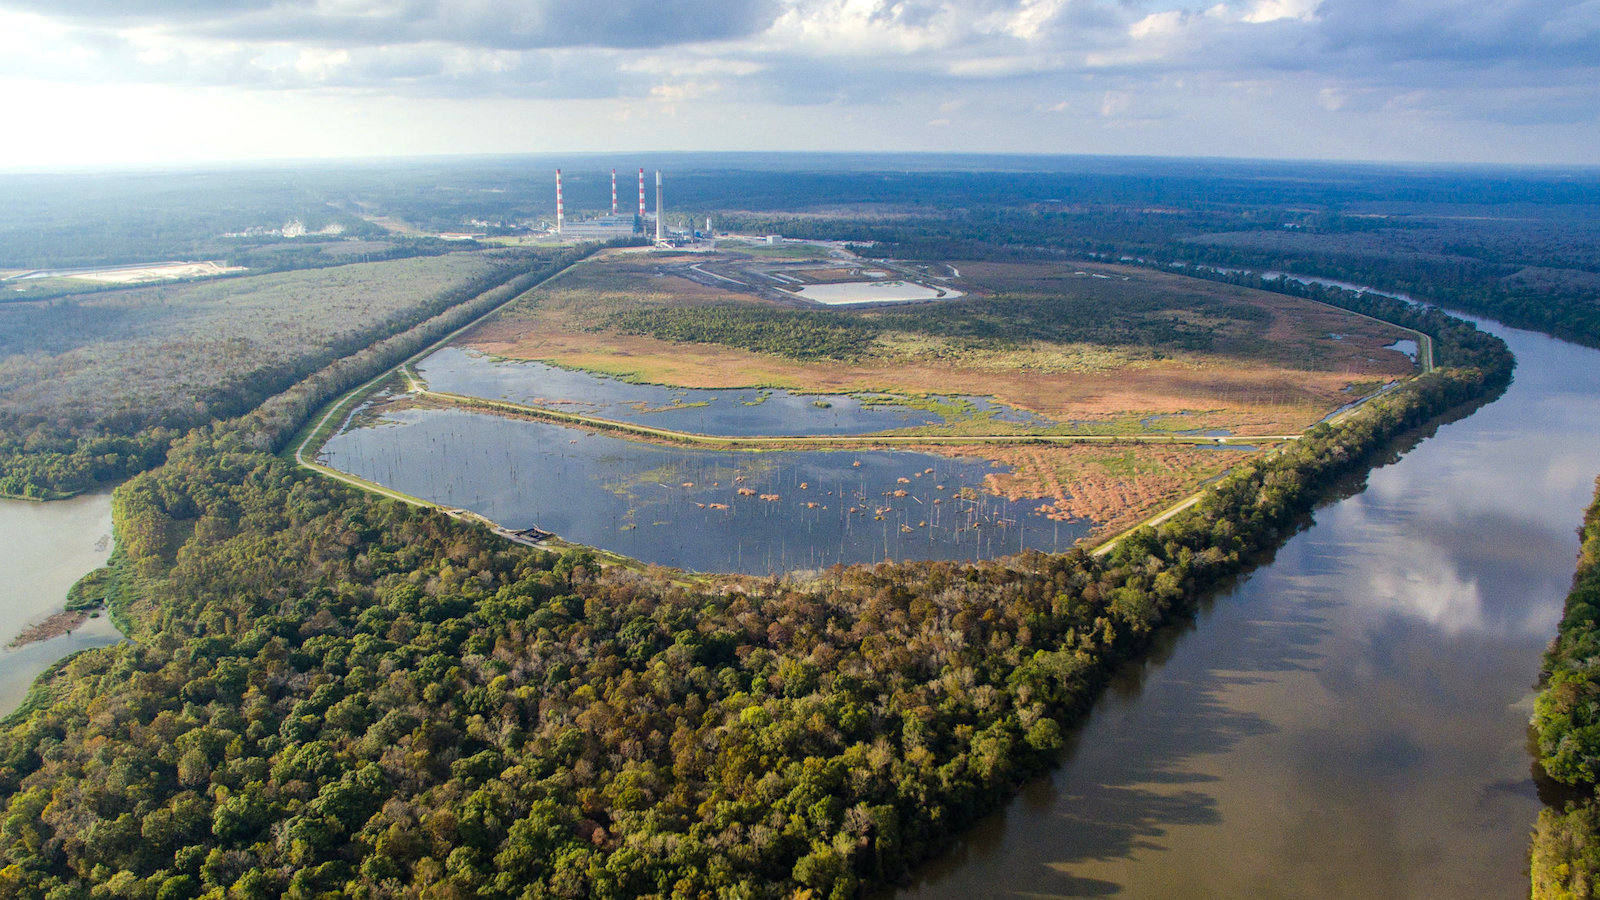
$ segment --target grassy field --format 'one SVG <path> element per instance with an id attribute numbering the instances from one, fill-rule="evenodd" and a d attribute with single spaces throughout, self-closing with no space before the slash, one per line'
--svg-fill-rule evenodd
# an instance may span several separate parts
<path id="1" fill-rule="evenodd" d="M 1008 466 L 1011 471 L 986 476 L 986 487 L 993 493 L 1013 500 L 1032 498 L 1041 499 L 1041 511 L 1056 520 L 1092 519 L 1097 525 L 1087 539 L 1090 543 L 1116 534 L 1136 524 L 1210 479 L 1253 455 L 1251 450 L 1139 444 L 1080 444 L 1044 446 L 986 447 L 968 452 L 944 448 L 932 449 L 945 455 L 972 455 Z"/>
<path id="2" fill-rule="evenodd" d="M 1357 387 L 1409 375 L 1413 366 L 1403 354 L 1383 348 L 1409 333 L 1307 301 L 1145 270 L 1046 263 L 954 263 L 963 275 L 953 284 L 974 296 L 949 303 L 859 310 L 799 310 L 726 287 L 697 283 L 675 273 L 694 260 L 664 255 L 616 254 L 581 267 L 464 336 L 462 343 L 498 356 L 544 361 L 648 382 L 694 387 L 768 386 L 829 393 L 873 391 L 920 395 L 944 393 L 981 394 L 1071 425 L 1121 431 L 1170 430 L 1177 416 L 1185 428 L 1276 435 L 1301 430 L 1355 397 Z"/>
<path id="3" fill-rule="evenodd" d="M 150 287 L 41 302 L 0 304 L 0 413 L 18 421 L 42 414 L 82 431 L 125 430 L 145 424 L 202 422 L 237 399 L 254 398 L 253 382 L 286 379 L 313 360 L 347 354 L 494 275 L 506 261 L 484 253 L 465 253 L 170 286 Z"/>

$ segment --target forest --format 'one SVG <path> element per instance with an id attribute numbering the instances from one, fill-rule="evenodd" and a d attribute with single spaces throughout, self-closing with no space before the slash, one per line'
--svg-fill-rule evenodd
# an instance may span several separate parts
<path id="1" fill-rule="evenodd" d="M 22 898 L 422 897 L 849 896 L 899 879 L 1027 776 L 1047 768 L 1109 671 L 1208 591 L 1294 531 L 1329 485 L 1363 470 L 1401 434 L 1506 382 L 1512 363 L 1502 344 L 1455 319 L 1428 319 L 1454 367 L 1423 376 L 1343 421 L 1234 471 L 1185 514 L 1126 536 L 1108 556 L 1030 554 L 982 563 L 907 563 L 830 570 L 813 581 L 730 578 L 714 585 L 688 585 L 669 572 L 603 568 L 583 549 L 559 554 L 505 544 L 482 528 L 322 480 L 270 454 L 322 399 L 367 377 L 372 367 L 351 367 L 302 384 L 243 418 L 190 431 L 159 467 L 135 476 L 114 495 L 119 549 L 107 574 L 115 614 L 135 640 L 71 657 L 0 730 L 0 891 Z"/>
<path id="2" fill-rule="evenodd" d="M 1533 836 L 1532 866 L 1533 900 L 1584 900 L 1593 896 L 1600 876 L 1600 805 L 1594 800 L 1594 789 L 1600 781 L 1600 675 L 1593 663 L 1600 655 L 1600 485 L 1597 481 L 1597 494 L 1585 517 L 1578 566 L 1557 635 L 1545 658 L 1542 690 L 1536 702 L 1533 726 L 1540 766 L 1549 777 L 1576 790 L 1578 796 L 1563 808 L 1542 810 Z"/>

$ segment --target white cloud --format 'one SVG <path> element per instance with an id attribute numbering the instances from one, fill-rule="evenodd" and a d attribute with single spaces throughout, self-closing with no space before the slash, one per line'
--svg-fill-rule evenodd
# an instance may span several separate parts
<path id="1" fill-rule="evenodd" d="M 1125 91 L 1108 91 L 1103 95 L 1100 107 L 1100 114 L 1104 117 L 1120 117 L 1128 111 L 1132 103 L 1132 95 Z"/>
<path id="2" fill-rule="evenodd" d="M 1259 24 L 1288 19 L 1310 22 L 1314 19 L 1321 0 L 1257 0 L 1252 7 L 1242 18 L 1245 22 Z"/>
<path id="3" fill-rule="evenodd" d="M 305 77 L 315 80 L 325 80 L 332 74 L 350 63 L 350 52 L 344 49 L 328 50 L 317 48 L 301 48 L 294 65 L 295 70 Z"/>
<path id="4" fill-rule="evenodd" d="M 1129 36 L 1138 41 L 1154 38 L 1169 37 L 1178 33 L 1187 18 L 1187 13 L 1182 10 L 1168 10 L 1150 14 L 1130 25 L 1128 29 Z"/>
<path id="5" fill-rule="evenodd" d="M 226 0 L 170 6 L 152 0 L 0 0 L 0 74 L 54 84 L 169 86 L 173 95 L 222 89 L 271 92 L 280 107 L 299 91 L 307 105 L 393 101 L 502 99 L 534 104 L 573 101 L 575 123 L 670 115 L 698 123 L 708 144 L 757 145 L 750 110 L 769 110 L 778 130 L 804 110 L 844 148 L 988 149 L 1331 155 L 1368 152 L 1498 158 L 1600 159 L 1594 111 L 1600 104 L 1600 0 L 1224 0 L 1205 4 L 1155 0 L 686 0 L 668 16 L 651 0 L 580 4 L 541 0 L 499 5 L 483 0 Z M 915 143 L 932 109 L 939 120 L 960 109 L 962 129 L 945 129 L 938 148 Z M 1100 130 L 1058 115 L 1059 130 L 1039 127 L 1038 113 L 1081 110 Z M 591 145 L 612 139 L 597 123 Z"/>

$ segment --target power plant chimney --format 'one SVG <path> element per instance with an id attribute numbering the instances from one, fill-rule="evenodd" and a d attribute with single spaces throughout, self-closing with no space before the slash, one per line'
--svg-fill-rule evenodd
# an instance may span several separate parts
<path id="1" fill-rule="evenodd" d="M 562 232 L 564 223 L 564 204 L 562 190 L 561 172 L 559 168 L 556 171 L 556 231 L 559 235 Z"/>
<path id="2" fill-rule="evenodd" d="M 659 244 L 663 239 L 663 219 L 662 196 L 662 179 L 660 170 L 656 170 L 655 174 L 656 196 L 656 240 Z"/>
<path id="3" fill-rule="evenodd" d="M 641 227 L 645 218 L 646 212 L 645 185 L 644 169 L 640 168 L 638 172 L 638 213 L 641 223 Z"/>
<path id="4" fill-rule="evenodd" d="M 614 167 L 611 171 L 611 215 L 616 217 L 618 210 L 616 179 L 616 171 Z"/>

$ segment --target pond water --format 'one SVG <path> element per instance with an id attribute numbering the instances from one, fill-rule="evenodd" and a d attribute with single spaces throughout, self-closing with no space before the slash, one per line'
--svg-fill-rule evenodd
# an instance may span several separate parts
<path id="1" fill-rule="evenodd" d="M 757 389 L 693 389 L 631 383 L 605 376 L 530 361 L 498 360 L 481 353 L 452 347 L 441 349 L 418 363 L 415 369 L 432 390 L 502 400 L 613 420 L 717 436 L 866 434 L 886 430 L 943 423 L 947 419 L 938 412 L 910 407 L 884 396 L 821 395 Z M 993 415 L 997 421 L 1053 424 L 1042 417 L 980 397 L 939 397 L 966 413 Z"/>
<path id="2" fill-rule="evenodd" d="M 0 613 L 0 662 L 0 716 L 10 712 L 20 703 L 36 678 L 54 662 L 78 650 L 114 643 L 122 638 L 104 614 L 70 634 L 12 649 L 8 646 L 23 630 L 62 610 L 68 589 L 82 576 L 105 564 L 112 548 L 110 494 L 95 494 L 47 503 L 0 499 Z"/>
<path id="3" fill-rule="evenodd" d="M 536 526 L 568 539 L 651 562 L 694 570 L 762 574 L 886 559 L 985 558 L 1031 549 L 1066 549 L 1093 527 L 1089 521 L 1054 522 L 1039 514 L 1040 500 L 1012 502 L 983 493 L 983 477 L 998 470 L 986 462 L 901 451 L 792 451 L 747 453 L 667 447 L 618 439 L 554 425 L 459 410 L 415 408 L 386 412 L 330 439 L 320 457 L 327 465 L 443 505 L 469 509 L 513 530 Z"/>
<path id="4" fill-rule="evenodd" d="M 804 299 L 830 306 L 955 299 L 964 296 L 963 292 L 950 288 L 935 288 L 915 283 L 916 282 L 894 281 L 848 282 L 806 285 L 793 293 Z"/>
<path id="5" fill-rule="evenodd" d="M 1169 630 L 1148 660 L 1121 673 L 1076 736 L 1056 773 L 1031 783 L 1002 811 L 981 822 L 953 852 L 922 869 L 901 898 L 1033 897 L 1206 898 L 1526 898 L 1528 834 L 1540 807 L 1526 735 L 1542 650 L 1554 634 L 1574 567 L 1578 526 L 1600 467 L 1600 352 L 1493 325 L 1520 360 L 1515 382 L 1502 399 L 1443 427 L 1400 459 L 1369 474 L 1364 490 L 1319 509 L 1314 525 L 1288 542 L 1271 561 L 1203 609 L 1190 626 Z"/>
<path id="6" fill-rule="evenodd" d="M 1415 363 L 1417 360 L 1419 352 L 1419 346 L 1416 340 L 1412 339 L 1402 339 L 1385 346 L 1385 349 L 1395 350 L 1406 355 Z"/>

